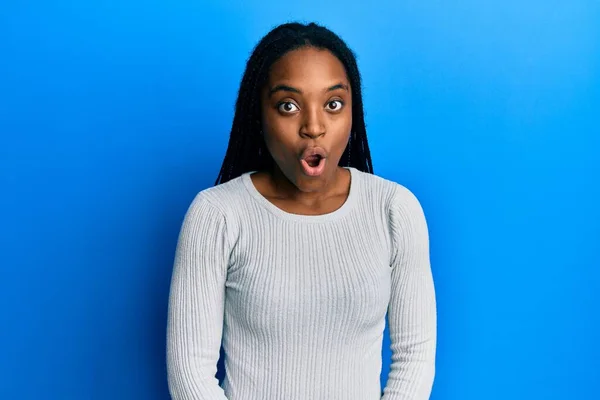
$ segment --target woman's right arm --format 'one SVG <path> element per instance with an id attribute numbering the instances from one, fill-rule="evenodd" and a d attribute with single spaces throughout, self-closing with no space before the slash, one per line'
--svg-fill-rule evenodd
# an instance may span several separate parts
<path id="1" fill-rule="evenodd" d="M 227 244 L 225 219 L 221 212 L 204 198 L 201 192 L 193 200 L 184 218 L 178 239 L 171 281 L 168 310 L 167 343 L 167 365 L 169 390 L 173 400 L 226 400 L 224 392 L 215 376 L 220 352 L 223 321 L 225 286 L 227 272 L 229 248 Z"/>

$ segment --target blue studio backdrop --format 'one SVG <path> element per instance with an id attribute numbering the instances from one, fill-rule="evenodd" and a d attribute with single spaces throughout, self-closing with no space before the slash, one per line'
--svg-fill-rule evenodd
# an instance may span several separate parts
<path id="1" fill-rule="evenodd" d="M 600 241 L 600 4 L 596 1 L 404 1 L 369 3 L 358 1 L 335 2 L 86 0 L 82 1 L 1 0 L 0 5 L 0 304 L 0 399 L 168 400 L 165 359 L 167 302 L 175 245 L 184 213 L 197 192 L 213 184 L 225 152 L 237 90 L 248 55 L 260 37 L 277 24 L 290 20 L 317 21 L 339 33 L 356 52 L 364 81 L 366 119 L 376 174 L 407 185 L 420 199 L 429 222 L 432 266 L 437 288 L 439 328 L 437 371 L 432 400 L 600 399 L 599 337 Z M 385 385 L 390 353 L 386 336 L 381 384 Z"/>

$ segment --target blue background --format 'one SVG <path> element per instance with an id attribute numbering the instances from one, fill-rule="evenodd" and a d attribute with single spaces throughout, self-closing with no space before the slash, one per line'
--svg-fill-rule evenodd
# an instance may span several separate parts
<path id="1" fill-rule="evenodd" d="M 246 60 L 254 44 L 274 25 L 288 20 L 319 21 L 340 34 L 357 53 L 364 84 L 366 118 L 376 173 L 406 185 L 420 198 L 430 225 L 432 263 L 438 295 L 439 329 L 437 374 L 432 399 L 600 399 L 599 337 L 600 241 L 600 4 L 596 1 L 462 1 L 454 3 L 429 0 L 389 2 L 159 1 L 19 1 L 3 0 L 0 4 L 0 176 L 1 258 L 0 399 L 168 399 L 165 360 L 167 301 L 175 245 L 182 218 L 195 193 L 213 184 L 226 148 L 236 94 Z M 390 353 L 385 352 L 384 384 Z"/>

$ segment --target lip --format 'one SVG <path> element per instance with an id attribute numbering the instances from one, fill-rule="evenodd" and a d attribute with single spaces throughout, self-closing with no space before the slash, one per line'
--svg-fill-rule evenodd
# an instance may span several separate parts
<path id="1" fill-rule="evenodd" d="M 321 157 L 322 158 L 327 158 L 327 152 L 324 148 L 317 146 L 312 146 L 304 149 L 300 156 L 300 160 L 302 160 L 311 156 L 317 155 Z"/>
<path id="2" fill-rule="evenodd" d="M 327 152 L 324 148 L 317 146 L 312 146 L 305 148 L 303 152 L 301 153 L 299 161 L 304 175 L 314 178 L 321 176 L 324 170 L 325 166 L 327 162 Z M 311 167 L 305 159 L 312 156 L 319 156 L 320 158 L 319 164 L 317 166 Z"/>

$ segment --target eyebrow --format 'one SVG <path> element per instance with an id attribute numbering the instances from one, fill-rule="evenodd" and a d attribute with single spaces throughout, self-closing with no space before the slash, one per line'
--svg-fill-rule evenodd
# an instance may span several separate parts
<path id="1" fill-rule="evenodd" d="M 270 98 L 275 92 L 282 91 L 295 93 L 302 94 L 302 90 L 286 85 L 277 85 L 270 89 L 268 94 Z M 348 85 L 346 85 L 342 83 L 338 83 L 338 84 L 332 86 L 328 88 L 327 88 L 326 92 L 335 91 L 333 90 L 342 89 L 348 91 Z"/>

